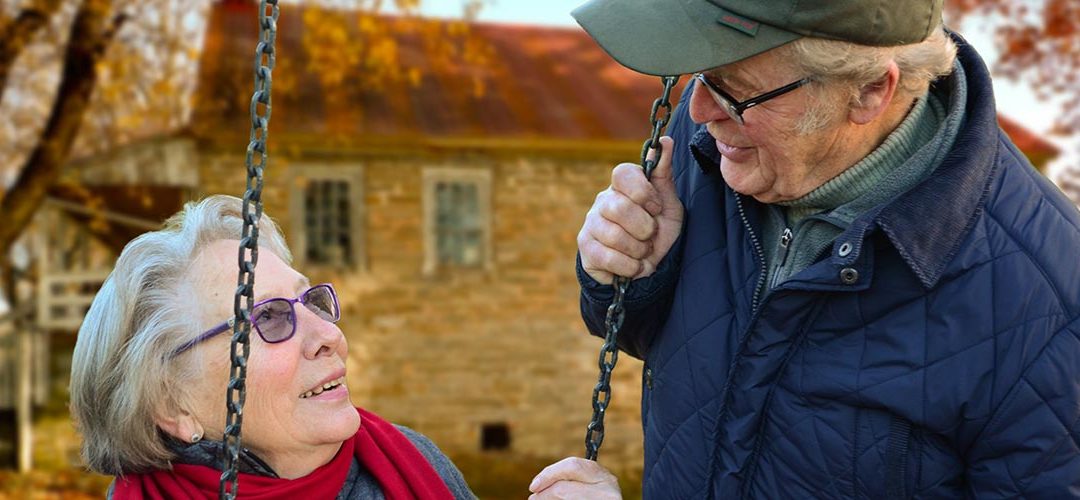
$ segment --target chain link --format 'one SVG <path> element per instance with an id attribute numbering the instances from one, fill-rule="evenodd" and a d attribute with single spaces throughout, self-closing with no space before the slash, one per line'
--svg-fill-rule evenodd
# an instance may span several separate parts
<path id="1" fill-rule="evenodd" d="M 268 159 L 267 137 L 271 113 L 271 75 L 276 61 L 275 46 L 277 21 L 279 14 L 278 0 L 261 0 L 259 7 L 259 41 L 255 52 L 254 73 L 254 91 L 250 104 L 251 130 L 246 155 L 247 181 L 242 210 L 243 225 L 238 256 L 239 275 L 233 306 L 235 318 L 230 354 L 231 362 L 229 383 L 227 389 L 227 420 L 223 438 L 225 455 L 219 490 L 220 499 L 235 499 L 238 488 L 238 471 L 244 403 L 246 399 L 246 369 L 250 349 L 251 311 L 254 301 L 254 283 L 258 252 L 259 223 L 263 211 L 261 198 L 263 185 L 263 175 Z"/>
<path id="2" fill-rule="evenodd" d="M 587 428 L 585 440 L 586 458 L 595 461 L 605 435 L 604 418 L 611 399 L 610 379 L 618 357 L 617 336 L 625 318 L 624 298 L 631 280 L 621 276 L 614 279 L 614 296 L 605 318 L 605 338 L 599 356 L 599 379 L 594 389 L 592 398 L 593 416 Z M 672 112 L 670 95 L 679 77 L 662 77 L 663 87 L 662 96 L 654 101 L 650 118 L 653 133 L 643 144 L 641 155 L 641 164 L 648 178 L 659 161 L 662 148 L 660 141 L 661 134 L 670 120 Z M 655 150 L 655 154 L 649 159 L 649 150 Z"/>

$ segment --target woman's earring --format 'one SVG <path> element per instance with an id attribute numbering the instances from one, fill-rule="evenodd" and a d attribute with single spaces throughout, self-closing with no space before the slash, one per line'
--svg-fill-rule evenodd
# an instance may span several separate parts
<path id="1" fill-rule="evenodd" d="M 194 443 L 198 443 L 202 438 L 202 436 L 198 433 L 194 433 L 191 437 L 191 441 L 194 445 Z"/>

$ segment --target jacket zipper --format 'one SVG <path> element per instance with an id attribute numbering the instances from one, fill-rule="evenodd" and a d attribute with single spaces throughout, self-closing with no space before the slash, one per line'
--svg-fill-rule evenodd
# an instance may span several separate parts
<path id="1" fill-rule="evenodd" d="M 765 259 L 763 248 L 752 228 L 749 222 L 744 209 L 742 201 L 742 197 L 739 193 L 734 193 L 737 206 L 742 222 L 747 230 L 759 264 L 759 277 L 752 296 L 751 306 L 751 316 L 755 315 L 763 287 L 767 278 L 767 265 Z"/>
<path id="2" fill-rule="evenodd" d="M 753 326 L 757 322 L 759 300 L 767 278 L 767 266 L 762 245 L 755 234 L 747 218 L 742 202 L 742 197 L 738 193 L 733 192 L 741 220 L 749 235 L 759 266 L 759 276 L 752 296 L 751 307 L 751 314 L 747 329 L 743 332 L 739 341 L 737 350 L 734 354 L 731 364 L 728 368 L 727 381 L 721 391 L 719 414 L 713 433 L 713 449 L 709 459 L 705 486 L 707 494 L 707 500 L 715 500 L 712 484 L 715 479 L 716 467 L 716 457 L 720 446 L 716 436 L 728 410 L 728 400 L 731 390 L 731 380 L 738 357 L 744 347 Z"/>

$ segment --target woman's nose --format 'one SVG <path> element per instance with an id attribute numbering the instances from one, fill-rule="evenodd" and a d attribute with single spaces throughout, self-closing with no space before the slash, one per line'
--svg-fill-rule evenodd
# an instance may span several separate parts
<path id="1" fill-rule="evenodd" d="M 730 117 L 701 83 L 695 80 L 691 80 L 692 84 L 695 85 L 691 95 L 689 113 L 691 118 L 695 123 L 700 124 L 730 119 Z"/>
<path id="2" fill-rule="evenodd" d="M 305 355 L 311 358 L 331 354 L 337 351 L 344 340 L 343 332 L 333 323 L 324 319 L 305 307 L 297 303 L 297 329 L 303 333 Z"/>

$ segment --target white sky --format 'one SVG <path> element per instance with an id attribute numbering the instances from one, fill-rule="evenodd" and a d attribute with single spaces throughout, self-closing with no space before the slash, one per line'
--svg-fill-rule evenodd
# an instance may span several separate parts
<path id="1" fill-rule="evenodd" d="M 569 12 L 586 0 L 488 0 L 481 10 L 478 19 L 482 21 L 571 26 L 577 26 Z M 998 77 L 994 83 L 998 109 L 1000 113 L 1020 123 L 1034 132 L 1044 134 L 1051 126 L 1054 120 L 1061 112 L 1064 100 L 1058 99 L 1052 102 L 1041 102 L 1030 88 Z M 985 28 L 966 22 L 959 30 L 991 66 L 996 56 L 991 35 Z M 463 0 L 422 0 L 421 11 L 424 15 L 436 17 L 461 17 Z M 1065 162 L 1075 164 L 1080 163 L 1080 135 L 1069 138 L 1053 137 L 1047 138 L 1063 149 L 1063 158 L 1051 167 L 1051 174 Z"/>

